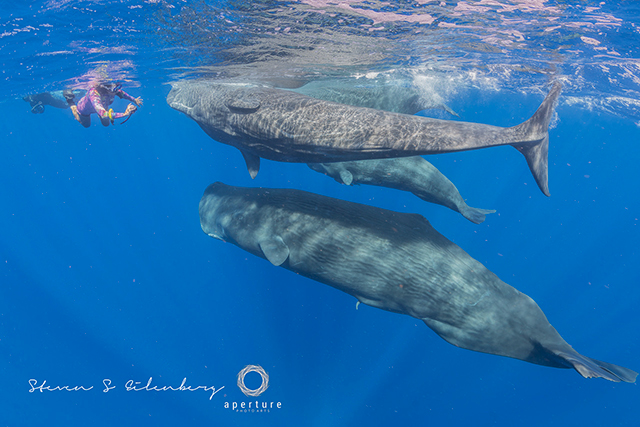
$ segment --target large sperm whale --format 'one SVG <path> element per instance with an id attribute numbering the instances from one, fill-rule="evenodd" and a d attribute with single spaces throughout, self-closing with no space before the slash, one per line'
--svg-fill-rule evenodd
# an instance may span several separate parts
<path id="1" fill-rule="evenodd" d="M 230 84 L 214 81 L 181 81 L 173 84 L 166 100 L 171 107 L 186 114 L 198 123 L 205 132 L 215 140 L 238 148 L 244 157 L 252 178 L 258 174 L 261 157 L 277 161 L 311 163 L 321 163 L 380 158 L 388 158 L 462 151 L 502 145 L 513 145 L 523 154 L 538 185 L 544 194 L 548 195 L 548 127 L 561 87 L 560 83 L 555 84 L 539 108 L 529 120 L 516 126 L 507 128 L 475 123 L 434 119 L 346 105 L 317 99 L 290 91 L 252 85 Z"/>
<path id="2" fill-rule="evenodd" d="M 585 378 L 598 377 L 613 381 L 635 382 L 637 373 L 629 369 L 583 356 L 573 349 L 551 325 L 538 305 L 529 297 L 504 282 L 456 245 L 437 232 L 424 217 L 414 214 L 400 213 L 296 190 L 234 187 L 217 182 L 207 188 L 199 204 L 201 228 L 210 236 L 233 244 L 276 265 L 341 290 L 355 297 L 360 303 L 421 319 L 440 336 L 451 344 L 471 350 L 510 357 L 541 365 L 559 368 L 573 368 Z"/>

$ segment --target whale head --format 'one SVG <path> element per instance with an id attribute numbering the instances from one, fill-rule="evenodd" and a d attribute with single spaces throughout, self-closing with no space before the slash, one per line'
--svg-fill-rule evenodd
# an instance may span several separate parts
<path id="1" fill-rule="evenodd" d="M 186 85 L 185 82 L 179 81 L 170 84 L 172 87 L 167 97 L 167 103 L 173 108 L 185 114 L 189 115 L 197 103 L 198 98 L 193 92 L 190 86 Z"/>
<path id="2" fill-rule="evenodd" d="M 251 194 L 243 193 L 241 189 L 216 182 L 207 188 L 200 202 L 199 210 L 201 226 L 204 232 L 211 237 L 234 244 L 243 249 L 265 258 L 274 265 L 280 266 L 289 258 L 290 248 L 279 233 L 278 226 L 281 222 L 273 216 L 274 211 L 259 199 L 270 192 L 268 190 L 260 196 L 260 192 Z"/>
<path id="3" fill-rule="evenodd" d="M 248 202 L 230 186 L 220 182 L 216 182 L 208 186 L 199 204 L 200 221 L 203 232 L 216 239 L 240 245 L 246 245 L 257 242 L 261 226 L 248 220 L 258 208 L 254 202 Z"/>
<path id="4" fill-rule="evenodd" d="M 200 201 L 199 208 L 201 227 L 204 233 L 216 239 L 224 241 L 228 240 L 227 230 L 231 224 L 233 214 L 228 208 L 224 194 L 220 194 L 215 190 L 222 189 L 227 185 L 217 182 L 207 188 L 204 195 Z"/>
<path id="5" fill-rule="evenodd" d="M 167 103 L 173 108 L 194 118 L 198 115 L 212 116 L 219 110 L 227 113 L 251 113 L 257 111 L 260 106 L 260 100 L 252 91 L 260 86 L 252 84 L 211 81 L 192 81 L 187 80 L 170 83 L 172 87 L 167 97 Z"/>

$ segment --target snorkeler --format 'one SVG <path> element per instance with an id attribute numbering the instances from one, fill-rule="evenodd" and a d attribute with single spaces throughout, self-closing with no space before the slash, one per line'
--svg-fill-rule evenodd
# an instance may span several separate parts
<path id="1" fill-rule="evenodd" d="M 45 110 L 46 105 L 61 109 L 65 109 L 70 108 L 68 104 L 62 90 L 57 90 L 59 91 L 46 92 L 35 94 L 31 94 L 23 97 L 23 100 L 29 103 L 31 107 L 31 112 L 35 114 L 42 114 Z M 84 96 L 85 92 L 84 90 L 73 90 L 72 93 L 75 97 L 80 97 Z M 68 90 L 63 92 L 70 92 Z"/>
<path id="2" fill-rule="evenodd" d="M 106 126 L 113 124 L 115 119 L 127 117 L 122 123 L 126 122 L 131 115 L 137 110 L 137 106 L 143 106 L 143 101 L 141 97 L 135 98 L 123 91 L 121 84 L 113 83 L 108 84 L 99 84 L 90 89 L 77 103 L 74 102 L 75 94 L 70 90 L 65 90 L 64 95 L 70 107 L 75 119 L 85 127 L 87 128 L 91 125 L 90 115 L 94 113 L 98 114 L 102 124 Z M 110 109 L 106 110 L 113 102 L 116 95 L 120 98 L 129 100 L 136 104 L 129 104 L 124 113 L 117 113 Z"/>

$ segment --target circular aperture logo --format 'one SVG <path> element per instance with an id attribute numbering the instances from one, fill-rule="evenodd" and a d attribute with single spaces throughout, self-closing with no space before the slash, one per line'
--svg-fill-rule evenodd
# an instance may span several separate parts
<path id="1" fill-rule="evenodd" d="M 237 384 L 241 391 L 247 396 L 257 397 L 258 396 L 265 392 L 269 385 L 269 378 L 268 374 L 261 366 L 257 365 L 248 365 L 240 371 L 237 376 Z M 262 378 L 262 382 L 260 387 L 256 389 L 248 389 L 244 382 L 245 375 L 251 372 L 255 372 L 259 374 Z"/>

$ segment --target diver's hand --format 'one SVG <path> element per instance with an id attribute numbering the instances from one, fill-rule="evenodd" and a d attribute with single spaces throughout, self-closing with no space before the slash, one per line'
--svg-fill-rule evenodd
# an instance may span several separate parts
<path id="1" fill-rule="evenodd" d="M 136 98 L 135 98 L 134 102 L 135 102 L 137 106 L 142 106 L 143 104 L 143 99 L 140 97 Z"/>
<path id="2" fill-rule="evenodd" d="M 136 110 L 137 112 L 137 107 L 133 104 L 129 104 L 126 109 L 124 114 L 129 115 L 133 114 Z"/>

